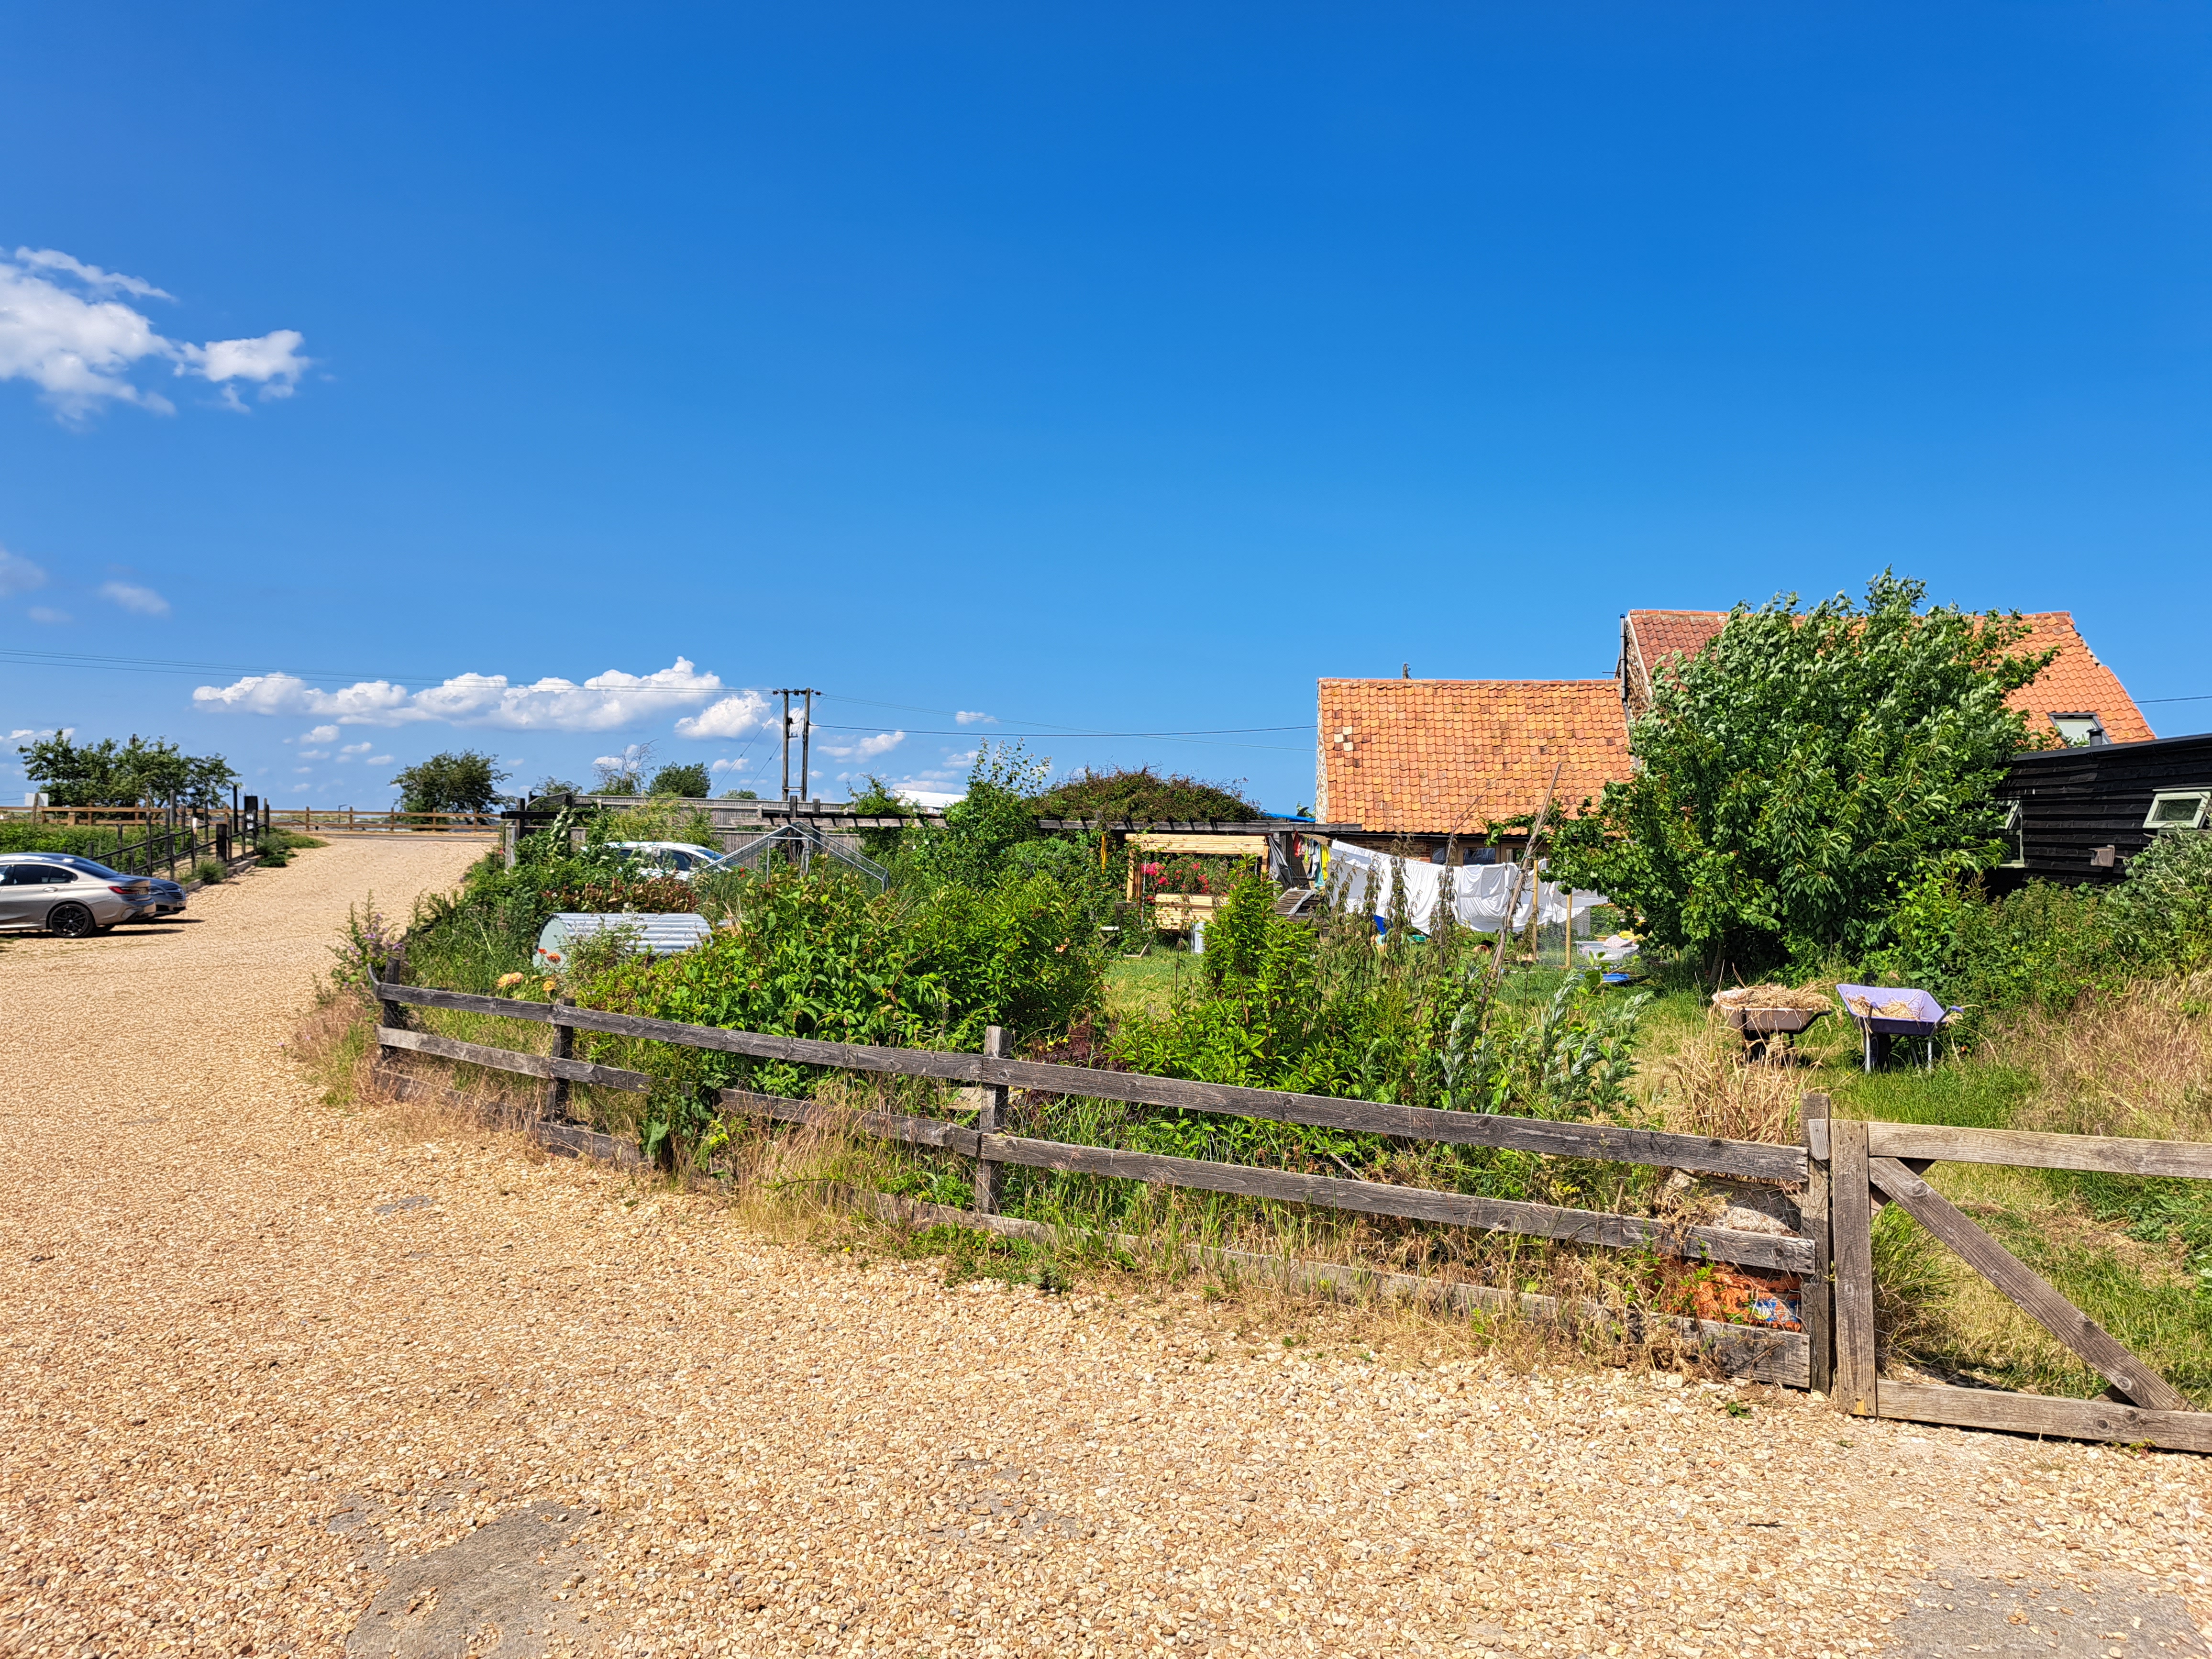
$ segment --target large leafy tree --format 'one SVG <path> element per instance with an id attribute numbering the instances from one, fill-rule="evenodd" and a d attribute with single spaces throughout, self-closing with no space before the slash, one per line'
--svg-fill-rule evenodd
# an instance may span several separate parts
<path id="1" fill-rule="evenodd" d="M 1747 975 L 1789 961 L 1808 964 L 1834 954 L 1857 960 L 1880 947 L 1903 894 L 1925 882 L 1988 867 L 2002 855 L 1990 789 L 2027 738 L 2026 717 L 2005 702 L 2051 660 L 2012 653 L 2028 630 L 2017 615 L 1923 606 L 1924 585 L 1885 573 L 1869 584 L 1863 605 L 1839 596 L 1802 611 L 1790 594 L 1754 611 L 1739 605 L 1708 648 L 1657 675 L 1652 707 L 1631 733 L 1637 769 L 1564 828 L 1558 842 L 1560 876 L 1601 890 L 1640 914 L 1652 941 Z"/>
<path id="2" fill-rule="evenodd" d="M 498 785 L 508 775 L 490 756 L 472 750 L 441 752 L 403 770 L 391 781 L 402 790 L 400 811 L 416 813 L 487 812 L 500 798 Z"/>
<path id="3" fill-rule="evenodd" d="M 189 757 L 166 738 L 144 739 L 135 734 L 120 745 L 112 738 L 78 745 L 67 732 L 58 732 L 18 748 L 27 777 L 40 785 L 54 805 L 75 806 L 176 805 L 190 808 L 208 808 L 224 803 L 226 792 L 237 780 L 235 773 L 221 757 Z"/>

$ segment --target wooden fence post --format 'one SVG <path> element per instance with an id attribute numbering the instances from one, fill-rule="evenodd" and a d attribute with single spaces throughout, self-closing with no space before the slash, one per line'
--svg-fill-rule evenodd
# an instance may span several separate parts
<path id="1" fill-rule="evenodd" d="M 1878 1409 L 1871 1228 L 1874 1211 L 1869 1182 L 1868 1131 L 1863 1121 L 1838 1119 L 1830 1121 L 1830 1199 L 1834 1281 L 1834 1402 L 1851 1415 L 1875 1415 Z"/>
<path id="2" fill-rule="evenodd" d="M 1801 1100 L 1801 1114 L 1808 1155 L 1808 1186 L 1800 1207 L 1801 1224 L 1813 1243 L 1814 1270 L 1809 1277 L 1801 1281 L 1800 1322 L 1808 1344 L 1808 1388 L 1826 1394 L 1833 1383 L 1833 1283 L 1830 1216 L 1829 1097 L 1823 1092 L 1807 1092 Z"/>
<path id="3" fill-rule="evenodd" d="M 568 1115 L 569 1085 L 568 1079 L 555 1077 L 548 1079 L 544 1091 L 542 1114 L 545 1118 L 557 1121 L 565 1119 Z M 559 1022 L 556 1018 L 551 1027 L 550 1056 L 565 1060 L 574 1057 L 574 1027 Z M 573 998 L 563 994 L 553 997 L 556 1007 L 574 1006 Z"/>
<path id="4" fill-rule="evenodd" d="M 1003 1167 L 999 1162 L 978 1158 L 973 1184 L 973 1208 L 981 1214 L 996 1214 L 999 1209 Z M 1000 1130 L 1009 1091 L 1003 1085 L 986 1085 L 982 1091 L 982 1102 L 975 1125 L 979 1134 L 994 1134 Z M 1006 1058 L 1011 1051 L 1007 1033 L 1003 1027 L 993 1024 L 987 1029 L 982 1053 L 988 1058 Z"/>

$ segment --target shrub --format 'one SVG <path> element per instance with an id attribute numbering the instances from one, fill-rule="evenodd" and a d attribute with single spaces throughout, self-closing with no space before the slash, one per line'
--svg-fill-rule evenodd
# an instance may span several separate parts
<path id="1" fill-rule="evenodd" d="M 647 792 L 651 795 L 698 799 L 707 798 L 712 790 L 709 769 L 702 763 L 670 764 L 663 767 L 653 775 Z"/>
<path id="2" fill-rule="evenodd" d="M 391 781 L 402 790 L 400 811 L 411 813 L 479 813 L 488 811 L 500 798 L 498 786 L 509 775 L 489 755 L 474 750 L 443 751 L 401 771 Z"/>
<path id="3" fill-rule="evenodd" d="M 1162 822 L 1249 820 L 1261 816 L 1260 809 L 1243 794 L 1241 785 L 1203 782 L 1181 775 L 1159 775 L 1148 766 L 1103 773 L 1086 769 L 1035 798 L 1030 805 L 1036 817 Z"/>
<path id="4" fill-rule="evenodd" d="M 1923 586 L 1885 574 L 1869 583 L 1863 607 L 1840 596 L 1800 612 L 1791 595 L 1754 611 L 1739 605 L 1711 646 L 1659 674 L 1651 712 L 1635 725 L 1636 775 L 1607 787 L 1601 806 L 1563 827 L 1554 873 L 1579 885 L 1598 888 L 1640 913 L 1653 941 L 1752 975 L 1788 960 L 1809 965 L 1834 952 L 1857 960 L 1887 944 L 1891 916 L 1900 896 L 1927 883 L 1989 867 L 2002 854 L 1990 789 L 2026 739 L 2025 717 L 2004 701 L 2050 660 L 2007 653 L 2027 632 L 2019 617 L 1920 606 Z"/>
<path id="5" fill-rule="evenodd" d="M 37 852 L 65 853 L 104 862 L 113 860 L 119 839 L 116 829 L 57 825 L 19 820 L 0 821 L 0 852 Z"/>
<path id="6" fill-rule="evenodd" d="M 227 865 L 217 860 L 209 859 L 201 861 L 191 872 L 189 879 L 205 884 L 219 884 L 226 879 L 228 872 Z"/>

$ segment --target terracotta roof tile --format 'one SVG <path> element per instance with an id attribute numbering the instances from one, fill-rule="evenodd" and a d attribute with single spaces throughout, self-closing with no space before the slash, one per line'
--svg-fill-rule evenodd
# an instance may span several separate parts
<path id="1" fill-rule="evenodd" d="M 2031 730 L 2051 732 L 2051 713 L 2092 712 L 2098 714 L 2108 738 L 2115 743 L 2148 740 L 2154 733 L 2116 676 L 2097 659 L 2076 629 L 2069 611 L 2026 614 L 2032 633 L 2016 649 L 2024 654 L 2057 647 L 2059 654 L 2039 678 L 2012 696 L 2008 702 L 2031 714 Z M 1700 651 L 1720 630 L 1728 617 L 1726 612 L 1639 611 L 1628 613 L 1624 631 L 1624 670 L 1641 678 L 1630 685 L 1640 713 L 1648 696 L 1650 675 L 1674 653 Z"/>
<path id="2" fill-rule="evenodd" d="M 1444 836 L 1534 811 L 1560 762 L 1559 798 L 1571 805 L 1601 793 L 1605 782 L 1629 775 L 1626 726 L 1613 680 L 1528 681 L 1322 679 L 1319 683 L 1318 806 L 1323 818 L 1358 822 L 1370 832 Z"/>

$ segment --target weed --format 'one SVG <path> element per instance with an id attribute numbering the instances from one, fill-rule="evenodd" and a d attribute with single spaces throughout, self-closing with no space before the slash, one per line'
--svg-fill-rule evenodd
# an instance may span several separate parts
<path id="1" fill-rule="evenodd" d="M 226 879 L 228 872 L 227 866 L 218 860 L 210 859 L 202 861 L 192 871 L 187 879 L 206 885 L 216 884 Z"/>

